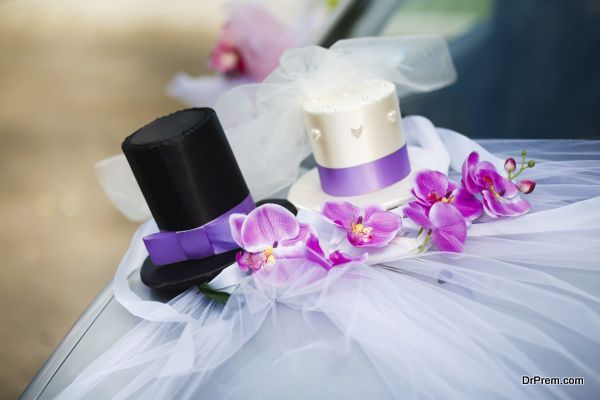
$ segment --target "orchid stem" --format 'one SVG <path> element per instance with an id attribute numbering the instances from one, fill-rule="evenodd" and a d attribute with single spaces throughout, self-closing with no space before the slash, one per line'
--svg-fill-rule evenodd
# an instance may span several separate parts
<path id="1" fill-rule="evenodd" d="M 522 160 L 521 165 L 519 169 L 516 174 L 509 173 L 507 177 L 511 180 L 513 180 L 519 176 L 525 170 L 529 168 L 528 164 L 526 161 L 526 154 L 524 150 L 522 153 Z"/>
<path id="2" fill-rule="evenodd" d="M 431 231 L 429 231 L 422 244 L 418 247 L 419 253 L 423 253 L 426 249 L 428 244 L 429 244 L 431 236 Z"/>
<path id="3" fill-rule="evenodd" d="M 417 233 L 416 236 L 417 237 L 418 237 L 423 233 L 424 229 L 422 226 Z"/>
<path id="4" fill-rule="evenodd" d="M 524 170 L 528 168 L 526 165 L 522 165 L 517 173 L 513 175 L 510 175 L 509 178 L 510 179 L 512 180 L 519 176 Z"/>

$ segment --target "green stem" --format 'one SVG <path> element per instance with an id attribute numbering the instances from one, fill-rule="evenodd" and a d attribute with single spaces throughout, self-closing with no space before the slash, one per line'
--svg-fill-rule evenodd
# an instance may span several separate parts
<path id="1" fill-rule="evenodd" d="M 523 152 L 522 157 L 522 162 L 519 171 L 515 174 L 509 173 L 509 174 L 508 178 L 512 180 L 513 180 L 520 175 L 524 170 L 528 168 L 526 161 L 526 156 Z"/>
<path id="2" fill-rule="evenodd" d="M 514 175 L 509 175 L 509 179 L 513 180 L 519 176 L 524 170 L 528 168 L 526 165 L 522 165 L 518 172 Z"/>
<path id="3" fill-rule="evenodd" d="M 422 226 L 417 233 L 416 237 L 418 237 L 423 233 L 424 229 Z"/>
<path id="4" fill-rule="evenodd" d="M 431 236 L 431 231 L 429 231 L 422 244 L 418 247 L 418 251 L 419 253 L 423 253 L 426 249 L 428 244 L 429 244 Z"/>
<path id="5" fill-rule="evenodd" d="M 327 6 L 329 11 L 331 11 L 336 8 L 339 2 L 339 0 L 327 0 Z"/>

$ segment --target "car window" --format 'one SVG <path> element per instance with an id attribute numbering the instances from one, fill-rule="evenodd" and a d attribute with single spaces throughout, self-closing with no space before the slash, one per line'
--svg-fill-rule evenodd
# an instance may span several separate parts
<path id="1" fill-rule="evenodd" d="M 400 3 L 396 10 L 383 29 L 382 35 L 388 36 L 437 33 L 449 39 L 456 37 L 468 32 L 483 21 L 488 19 L 492 11 L 493 0 L 407 0 Z"/>
<path id="2" fill-rule="evenodd" d="M 394 12 L 378 27 L 370 26 L 370 31 L 387 36 L 414 34 L 440 34 L 447 38 L 458 75 L 457 83 L 432 93 L 411 96 L 401 100 L 403 114 L 419 114 L 427 116 L 437 124 L 462 132 L 471 137 L 566 138 L 600 138 L 600 114 L 596 110 L 600 99 L 600 3 L 595 0 L 407 0 L 398 2 Z M 383 1 L 371 1 L 363 12 L 373 13 L 372 9 L 383 8 Z M 368 31 L 363 28 L 358 34 Z"/>

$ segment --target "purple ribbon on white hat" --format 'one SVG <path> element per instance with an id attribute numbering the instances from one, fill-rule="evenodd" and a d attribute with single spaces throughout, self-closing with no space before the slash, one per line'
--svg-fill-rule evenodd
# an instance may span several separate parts
<path id="1" fill-rule="evenodd" d="M 355 166 L 343 168 L 330 168 L 317 165 L 322 189 L 327 193 L 336 196 L 352 196 L 364 194 L 385 188 L 401 180 L 410 174 L 410 166 L 406 144 L 396 151 L 379 159 L 366 163 Z"/>
<path id="2" fill-rule="evenodd" d="M 142 238 L 153 263 L 158 266 L 177 263 L 178 262 L 203 259 L 232 250 L 238 247 L 231 236 L 229 224 L 229 216 L 235 213 L 247 214 L 255 208 L 255 203 L 249 194 L 243 201 L 224 214 L 209 222 L 199 227 L 182 231 L 163 231 L 146 236 Z"/>

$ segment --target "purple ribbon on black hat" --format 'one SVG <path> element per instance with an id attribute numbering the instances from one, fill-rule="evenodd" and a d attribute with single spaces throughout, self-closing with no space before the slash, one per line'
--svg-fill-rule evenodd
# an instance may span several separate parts
<path id="1" fill-rule="evenodd" d="M 193 229 L 178 231 L 161 231 L 143 238 L 150 257 L 155 265 L 160 266 L 185 261 L 203 259 L 238 248 L 230 233 L 229 220 L 230 215 L 237 213 L 247 214 L 255 208 L 254 201 L 250 195 L 239 204 L 224 214 L 204 225 Z"/>

